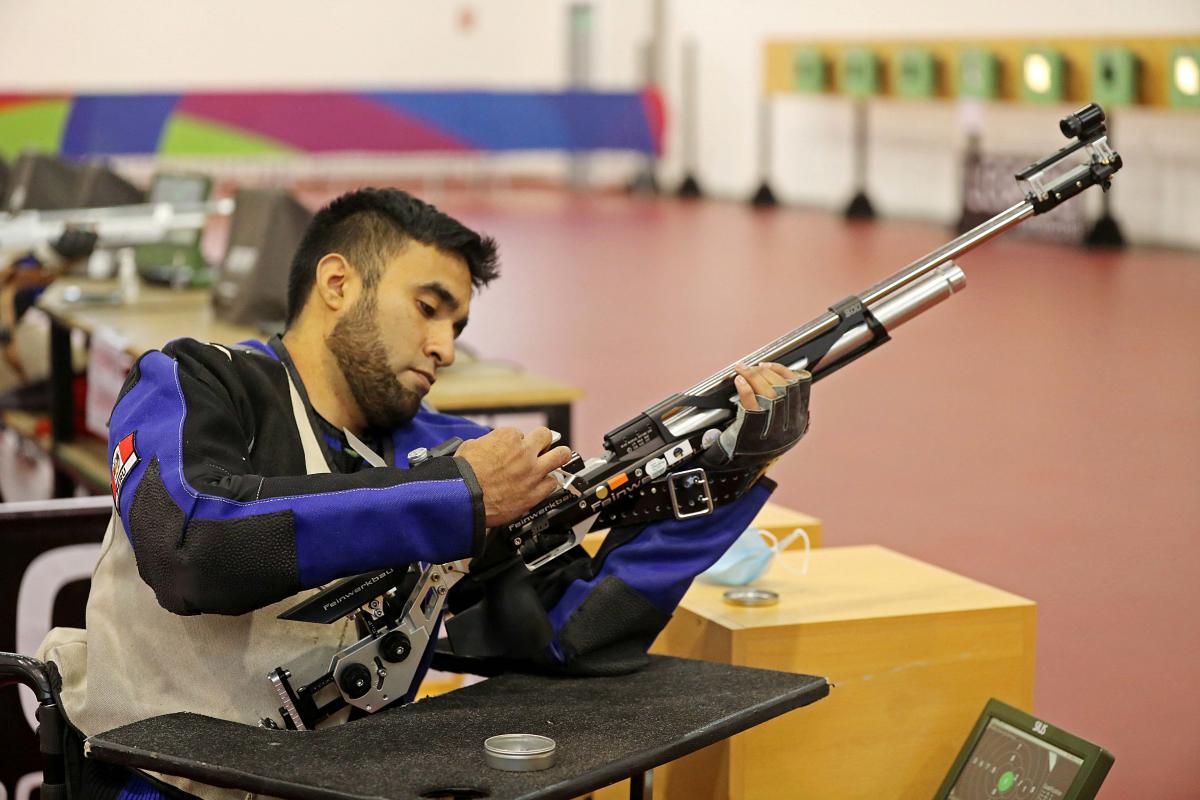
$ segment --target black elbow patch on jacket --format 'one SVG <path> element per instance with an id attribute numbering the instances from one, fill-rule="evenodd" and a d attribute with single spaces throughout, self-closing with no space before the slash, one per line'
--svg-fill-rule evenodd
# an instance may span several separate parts
<path id="1" fill-rule="evenodd" d="M 177 614 L 195 614 L 197 610 L 188 608 L 183 601 L 175 578 L 176 566 L 176 551 L 183 534 L 184 514 L 171 498 L 162 484 L 158 459 L 152 458 L 137 487 L 129 512 L 128 533 L 135 556 L 138 572 L 144 582 L 152 588 L 160 605 L 167 610 Z"/>
<path id="2" fill-rule="evenodd" d="M 226 520 L 193 520 L 185 526 L 184 516 L 163 485 L 157 457 L 150 462 L 138 486 L 129 514 L 129 532 L 140 576 L 152 588 L 161 607 L 182 616 L 202 613 L 243 614 L 295 594 L 299 587 L 293 516 L 289 510 Z"/>
<path id="3" fill-rule="evenodd" d="M 590 675 L 617 675 L 636 671 L 648 663 L 646 650 L 670 619 L 670 615 L 655 606 L 639 593 L 615 576 L 608 576 L 597 585 L 567 622 L 559 636 L 566 662 L 564 668 L 568 673 Z"/>
<path id="4" fill-rule="evenodd" d="M 203 612 L 235 615 L 246 613 L 291 596 L 299 590 L 293 515 L 290 510 L 249 516 L 233 520 L 194 520 L 188 525 L 181 556 L 187 567 L 181 571 L 184 597 L 191 600 Z"/>

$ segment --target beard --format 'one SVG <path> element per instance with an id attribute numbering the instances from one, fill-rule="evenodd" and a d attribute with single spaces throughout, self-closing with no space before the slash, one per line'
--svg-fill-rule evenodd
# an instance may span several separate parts
<path id="1" fill-rule="evenodd" d="M 362 296 L 355 305 L 335 325 L 326 342 L 366 422 L 368 427 L 390 430 L 404 425 L 414 417 L 420 407 L 421 395 L 401 385 L 390 367 L 377 321 L 377 305 L 375 293 L 372 289 Z"/>

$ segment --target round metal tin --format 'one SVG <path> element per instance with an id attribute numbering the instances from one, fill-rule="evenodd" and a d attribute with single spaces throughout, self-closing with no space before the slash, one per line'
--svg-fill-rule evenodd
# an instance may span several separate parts
<path id="1" fill-rule="evenodd" d="M 723 594 L 724 601 L 731 605 L 747 607 L 760 607 L 777 605 L 779 601 L 779 594 L 770 590 L 751 588 L 740 588 L 727 591 Z"/>
<path id="2" fill-rule="evenodd" d="M 499 735 L 490 737 L 484 741 L 486 760 L 489 766 L 497 769 L 516 772 L 541 770 L 554 766 L 556 755 L 556 742 L 552 739 L 541 735 L 516 733 Z"/>

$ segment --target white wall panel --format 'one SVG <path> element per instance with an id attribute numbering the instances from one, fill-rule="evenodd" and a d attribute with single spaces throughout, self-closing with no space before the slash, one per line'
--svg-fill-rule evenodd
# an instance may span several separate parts
<path id="1" fill-rule="evenodd" d="M 279 0 L 176 0 L 169 2 L 137 0 L 27 2 L 4 0 L 0 30 L 0 80 L 6 88 L 63 89 L 73 91 L 255 87 L 484 86 L 554 86 L 563 81 L 565 17 L 561 0 L 519 0 L 514 2 L 434 3 L 417 0 L 356 0 L 352 3 L 302 2 Z M 465 32 L 458 25 L 463 9 L 470 9 L 475 23 Z"/>

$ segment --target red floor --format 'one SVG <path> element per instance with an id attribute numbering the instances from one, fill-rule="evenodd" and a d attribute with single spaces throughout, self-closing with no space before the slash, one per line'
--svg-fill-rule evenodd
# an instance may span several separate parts
<path id="1" fill-rule="evenodd" d="M 827 545 L 879 543 L 1031 598 L 1040 603 L 1036 713 L 1107 747 L 1117 756 L 1102 798 L 1194 798 L 1199 796 L 1200 634 L 1194 611 L 1200 604 L 1200 358 L 1200 255 L 1138 250 L 1111 254 L 1040 244 L 1010 236 L 986 245 L 960 261 L 968 275 L 968 290 L 898 331 L 888 346 L 819 385 L 814 393 L 812 433 L 773 472 L 781 484 L 775 499 L 824 519 Z M 491 357 L 506 357 L 587 389 L 577 408 L 576 443 L 586 456 L 598 450 L 601 434 L 633 413 L 820 313 L 826 305 L 869 286 L 949 238 L 942 227 L 911 223 L 847 224 L 825 213 L 788 210 L 760 213 L 732 204 L 645 201 L 530 191 L 432 195 L 428 198 L 500 239 L 505 276 L 477 300 L 466 341 Z"/>

